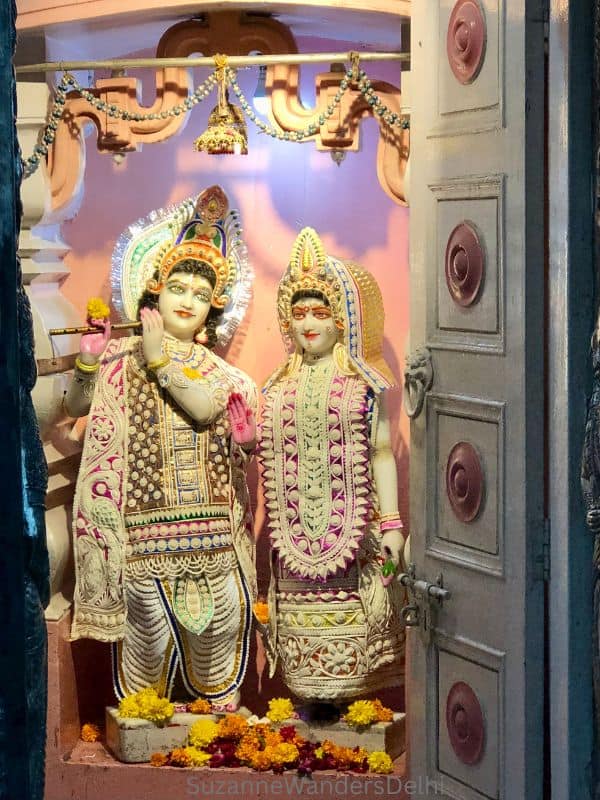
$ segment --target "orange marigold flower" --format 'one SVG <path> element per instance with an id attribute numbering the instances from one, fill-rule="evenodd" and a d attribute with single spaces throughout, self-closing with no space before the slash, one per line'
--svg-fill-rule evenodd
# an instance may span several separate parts
<path id="1" fill-rule="evenodd" d="M 270 750 L 266 749 L 254 753 L 249 762 L 252 768 L 260 771 L 264 771 L 270 769 L 272 765 Z"/>
<path id="2" fill-rule="evenodd" d="M 383 706 L 382 702 L 378 699 L 374 699 L 373 703 L 377 716 L 377 721 L 382 722 L 389 722 L 393 721 L 394 716 L 394 712 L 390 708 Z"/>
<path id="3" fill-rule="evenodd" d="M 259 601 L 254 603 L 253 607 L 253 611 L 256 618 L 259 622 L 263 624 L 267 624 L 269 620 L 269 608 L 266 602 Z"/>
<path id="4" fill-rule="evenodd" d="M 240 742 L 236 748 L 235 755 L 242 763 L 247 764 L 251 762 L 258 749 L 258 742 L 252 740 L 248 737 L 244 737 Z"/>
<path id="5" fill-rule="evenodd" d="M 150 764 L 152 765 L 150 766 L 159 767 L 163 766 L 167 764 L 169 760 L 167 756 L 164 753 L 156 752 L 151 755 Z"/>
<path id="6" fill-rule="evenodd" d="M 267 748 L 270 755 L 272 764 L 275 766 L 280 766 L 293 764 L 299 758 L 299 752 L 297 747 L 291 743 L 281 742 L 273 747 Z"/>
<path id="7" fill-rule="evenodd" d="M 235 714 L 228 714 L 218 722 L 218 737 L 227 738 L 238 740 L 242 737 L 248 726 L 246 719 L 239 715 Z"/>
<path id="8" fill-rule="evenodd" d="M 191 759 L 185 748 L 177 748 L 172 750 L 169 756 L 169 765 L 176 767 L 187 767 L 191 766 Z"/>
<path id="9" fill-rule="evenodd" d="M 81 727 L 80 738 L 85 742 L 94 742 L 99 741 L 101 737 L 101 733 L 100 729 L 97 725 L 90 723 L 86 723 Z"/>
<path id="10" fill-rule="evenodd" d="M 198 714 L 209 714 L 211 711 L 211 707 L 210 702 L 203 698 L 198 698 L 187 705 L 187 709 L 189 713 Z"/>
<path id="11" fill-rule="evenodd" d="M 368 755 L 367 751 L 363 748 L 352 748 L 339 746 L 328 740 L 325 740 L 322 745 L 323 752 L 332 756 L 335 761 L 337 769 L 342 770 L 362 766 Z"/>

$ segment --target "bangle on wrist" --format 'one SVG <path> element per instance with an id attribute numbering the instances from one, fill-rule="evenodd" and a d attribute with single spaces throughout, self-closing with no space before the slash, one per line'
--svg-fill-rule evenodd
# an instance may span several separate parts
<path id="1" fill-rule="evenodd" d="M 83 373 L 89 374 L 97 372 L 99 368 L 99 361 L 94 364 L 86 364 L 80 360 L 78 355 L 75 360 L 75 367 Z"/>
<path id="2" fill-rule="evenodd" d="M 395 519 L 386 519 L 380 523 L 380 531 L 383 532 L 394 529 L 403 529 L 403 524 L 400 518 L 396 517 Z"/>
<path id="3" fill-rule="evenodd" d="M 146 365 L 147 369 L 152 370 L 150 371 L 155 371 L 169 364 L 170 360 L 169 356 L 163 355 L 159 359 L 152 361 L 148 361 Z"/>

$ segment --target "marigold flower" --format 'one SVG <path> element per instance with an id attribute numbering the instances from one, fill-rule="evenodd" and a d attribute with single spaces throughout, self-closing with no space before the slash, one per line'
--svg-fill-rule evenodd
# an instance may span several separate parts
<path id="1" fill-rule="evenodd" d="M 271 762 L 273 766 L 288 765 L 295 763 L 299 756 L 299 750 L 295 745 L 288 742 L 280 742 L 280 743 L 268 749 L 270 754 Z"/>
<path id="2" fill-rule="evenodd" d="M 119 717 L 139 718 L 148 720 L 153 722 L 160 727 L 165 725 L 172 718 L 174 711 L 174 705 L 166 698 L 161 698 L 154 688 L 148 687 L 136 693 L 127 696 L 120 701 L 118 711 Z"/>
<path id="3" fill-rule="evenodd" d="M 187 712 L 195 714 L 209 714 L 211 711 L 211 707 L 210 702 L 203 698 L 197 698 L 197 699 L 188 704 L 187 705 Z"/>
<path id="4" fill-rule="evenodd" d="M 352 703 L 349 707 L 344 717 L 347 724 L 353 727 L 365 727 L 378 720 L 378 714 L 375 706 L 372 701 L 364 700 L 359 700 Z"/>
<path id="5" fill-rule="evenodd" d="M 382 751 L 374 751 L 368 755 L 368 765 L 371 772 L 386 774 L 393 772 L 393 763 L 391 757 L 386 753 Z"/>
<path id="6" fill-rule="evenodd" d="M 201 719 L 192 725 L 189 731 L 188 738 L 190 745 L 201 748 L 211 743 L 219 734 L 219 727 L 217 723 L 210 719 Z"/>
<path id="7" fill-rule="evenodd" d="M 393 721 L 394 716 L 394 712 L 390 708 L 383 706 L 382 702 L 378 699 L 374 699 L 373 704 L 374 708 L 377 714 L 377 721 L 382 722 L 389 722 Z"/>
<path id="8" fill-rule="evenodd" d="M 218 722 L 218 737 L 239 740 L 247 729 L 248 727 L 247 721 L 242 716 L 235 714 L 228 714 Z"/>
<path id="9" fill-rule="evenodd" d="M 190 766 L 195 767 L 201 767 L 206 765 L 211 760 L 211 754 L 208 753 L 194 746 L 188 746 L 183 749 L 190 761 Z"/>
<path id="10" fill-rule="evenodd" d="M 163 766 L 167 764 L 169 760 L 167 756 L 163 753 L 159 752 L 156 752 L 151 755 L 150 764 L 152 765 L 150 766 L 159 767 Z"/>
<path id="11" fill-rule="evenodd" d="M 96 725 L 92 723 L 86 723 L 81 727 L 80 738 L 85 742 L 94 742 L 99 741 L 101 737 L 101 733 L 100 728 Z"/>
<path id="12" fill-rule="evenodd" d="M 269 620 L 269 608 L 266 602 L 259 601 L 254 603 L 253 607 L 253 611 L 256 618 L 261 624 L 267 624 Z"/>
<path id="13" fill-rule="evenodd" d="M 183 768 L 191 766 L 192 764 L 190 755 L 186 752 L 188 748 L 174 748 L 169 755 L 169 765 L 171 766 Z"/>
<path id="14" fill-rule="evenodd" d="M 351 769 L 362 771 L 366 769 L 366 761 L 368 754 L 364 748 L 357 747 L 353 748 L 339 746 L 328 740 L 325 740 L 321 748 L 322 755 L 318 756 L 320 758 L 330 757 L 334 764 L 335 768 L 340 770 Z M 314 752 L 317 756 L 318 750 Z"/>
<path id="15" fill-rule="evenodd" d="M 249 764 L 256 753 L 258 749 L 258 743 L 249 737 L 244 737 L 239 743 L 235 752 L 236 757 L 244 764 Z"/>
<path id="16" fill-rule="evenodd" d="M 291 718 L 294 714 L 294 706 L 291 700 L 287 698 L 275 698 L 270 700 L 266 716 L 273 722 L 280 722 Z"/>
<path id="17" fill-rule="evenodd" d="M 268 748 L 254 753 L 249 762 L 250 766 L 254 769 L 260 771 L 264 771 L 270 769 L 272 765 L 271 758 L 271 752 Z"/>
<path id="18" fill-rule="evenodd" d="M 103 320 L 108 318 L 110 314 L 110 309 L 102 299 L 98 297 L 93 297 L 88 300 L 86 311 L 87 317 L 90 319 L 94 319 Z"/>

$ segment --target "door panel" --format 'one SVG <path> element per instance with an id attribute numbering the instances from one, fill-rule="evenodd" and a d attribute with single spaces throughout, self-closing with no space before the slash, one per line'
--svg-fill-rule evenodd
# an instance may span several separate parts
<path id="1" fill-rule="evenodd" d="M 544 332 L 543 31 L 541 4 L 536 1 L 423 0 L 414 4 L 412 22 L 411 209 L 411 348 L 429 348 L 435 377 L 421 413 L 411 421 L 411 554 L 416 578 L 443 585 L 452 595 L 441 604 L 416 600 L 421 627 L 410 627 L 407 674 L 410 778 L 429 788 L 429 797 L 480 798 L 542 798 L 544 640 L 543 595 L 544 402 L 543 397 Z"/>

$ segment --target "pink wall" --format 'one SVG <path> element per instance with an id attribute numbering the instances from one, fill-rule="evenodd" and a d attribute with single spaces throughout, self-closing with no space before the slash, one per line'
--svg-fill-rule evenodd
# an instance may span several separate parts
<path id="1" fill-rule="evenodd" d="M 398 207 L 384 193 L 376 178 L 377 125 L 372 119 L 363 122 L 362 151 L 349 154 L 339 168 L 326 153 L 317 152 L 312 143 L 302 145 L 279 142 L 260 134 L 250 122 L 248 157 L 217 157 L 193 152 L 192 141 L 204 130 L 208 113 L 215 101 L 212 97 L 194 111 L 181 135 L 129 155 L 120 166 L 109 156 L 97 154 L 93 135 L 88 138 L 84 198 L 78 215 L 62 227 L 62 235 L 71 249 L 65 260 L 72 272 L 61 289 L 83 314 L 88 297 L 98 295 L 110 300 L 110 259 L 116 239 L 127 225 L 157 208 L 180 201 L 214 183 L 220 184 L 229 196 L 231 206 L 239 209 L 250 257 L 256 274 L 254 294 L 247 316 L 229 348 L 227 358 L 247 372 L 260 384 L 284 357 L 275 310 L 276 287 L 286 265 L 294 238 L 303 226 L 310 225 L 319 232 L 329 253 L 354 259 L 373 272 L 382 289 L 386 312 L 386 355 L 397 377 L 401 379 L 409 321 L 408 273 L 408 209 Z M 389 397 L 393 426 L 393 444 L 399 467 L 399 504 L 405 520 L 408 515 L 408 422 L 401 408 L 401 390 L 392 390 Z M 369 65 L 368 74 L 399 84 L 399 70 L 395 65 Z M 345 43 L 313 40 L 299 43 L 302 51 L 348 49 Z M 239 81 L 250 100 L 256 84 L 257 69 L 240 72 Z M 306 103 L 311 103 L 313 70 L 305 72 L 302 94 Z M 152 86 L 145 75 L 144 102 L 149 102 Z M 256 529 L 261 529 L 263 517 L 259 503 Z M 267 547 L 259 545 L 261 564 Z M 261 588 L 266 588 L 265 574 L 261 575 Z"/>

